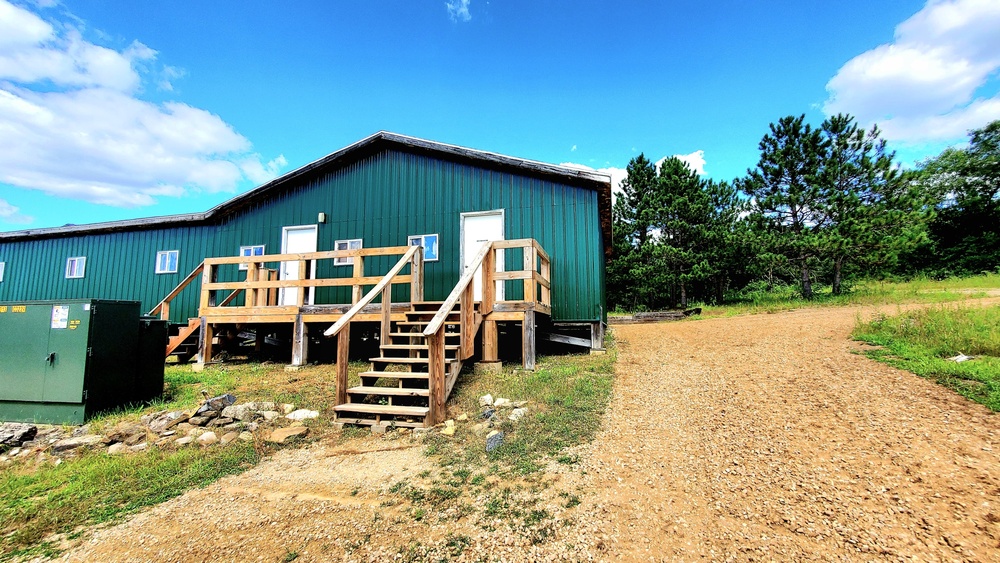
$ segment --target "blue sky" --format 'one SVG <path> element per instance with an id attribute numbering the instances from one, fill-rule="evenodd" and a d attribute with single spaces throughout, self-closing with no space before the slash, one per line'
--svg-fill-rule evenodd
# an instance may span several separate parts
<path id="1" fill-rule="evenodd" d="M 653 160 L 680 154 L 709 177 L 729 181 L 757 163 L 757 144 L 770 123 L 785 115 L 805 113 L 817 125 L 828 113 L 850 112 L 866 124 L 878 122 L 903 161 L 910 163 L 964 140 L 966 131 L 1000 117 L 1000 0 L 781 2 L 589 2 L 449 0 L 385 0 L 353 2 L 230 2 L 181 0 L 155 3 L 126 3 L 106 1 L 0 0 L 0 231 L 200 211 L 382 129 L 556 164 L 569 163 L 604 170 L 618 179 L 630 158 L 642 151 Z"/>

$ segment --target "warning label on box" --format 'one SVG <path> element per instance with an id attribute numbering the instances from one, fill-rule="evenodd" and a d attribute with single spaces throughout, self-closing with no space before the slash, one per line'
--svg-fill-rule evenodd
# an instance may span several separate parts
<path id="1" fill-rule="evenodd" d="M 53 307 L 51 321 L 51 329 L 64 329 L 68 327 L 69 306 L 65 305 L 57 305 Z"/>

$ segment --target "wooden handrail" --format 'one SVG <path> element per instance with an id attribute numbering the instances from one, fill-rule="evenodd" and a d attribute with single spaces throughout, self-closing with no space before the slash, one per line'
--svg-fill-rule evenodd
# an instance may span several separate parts
<path id="1" fill-rule="evenodd" d="M 160 314 L 162 320 L 169 320 L 169 303 L 200 274 L 204 268 L 205 262 L 203 261 L 190 273 L 165 297 L 146 315 L 153 316 Z"/>
<path id="2" fill-rule="evenodd" d="M 386 275 L 345 314 L 333 325 L 323 333 L 326 336 L 331 337 L 338 334 L 361 310 L 364 307 L 373 301 L 375 297 L 388 287 L 391 282 L 407 263 L 411 262 L 412 258 L 416 252 L 422 251 L 422 247 L 418 246 L 410 246 L 400 259 Z"/>
<path id="3" fill-rule="evenodd" d="M 263 262 L 279 262 L 313 260 L 336 258 L 349 258 L 403 254 L 413 247 L 407 246 L 381 247 L 346 250 L 321 251 L 305 253 L 268 255 L 214 257 L 205 259 L 205 263 L 214 265 L 258 263 Z"/>
<path id="4" fill-rule="evenodd" d="M 449 315 L 461 298 L 463 293 L 468 285 L 472 282 L 477 271 L 488 253 L 493 251 L 493 242 L 487 241 L 483 246 L 479 253 L 475 256 L 467 271 L 466 271 L 423 332 L 424 336 L 430 336 L 438 332 Z"/>

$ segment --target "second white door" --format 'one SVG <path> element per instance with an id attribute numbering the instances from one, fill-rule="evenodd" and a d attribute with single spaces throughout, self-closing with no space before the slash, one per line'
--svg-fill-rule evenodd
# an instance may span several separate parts
<path id="1" fill-rule="evenodd" d="M 503 210 L 486 212 L 464 213 L 461 217 L 463 273 L 467 271 L 472 261 L 477 255 L 485 242 L 490 241 L 504 240 L 504 215 Z M 481 275 L 477 273 L 474 279 L 474 299 L 478 301 L 482 299 L 482 282 Z M 496 301 L 504 300 L 504 285 L 502 281 L 497 284 Z M 503 271 L 503 251 L 499 251 L 495 267 L 497 271 Z"/>

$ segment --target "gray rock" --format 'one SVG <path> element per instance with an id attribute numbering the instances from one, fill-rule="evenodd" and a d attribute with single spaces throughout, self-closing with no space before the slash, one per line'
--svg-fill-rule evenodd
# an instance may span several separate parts
<path id="1" fill-rule="evenodd" d="M 148 449 L 148 443 L 146 442 L 142 442 L 144 443 L 137 444 L 129 447 L 130 452 L 139 452 L 144 451 Z"/>
<path id="2" fill-rule="evenodd" d="M 511 407 L 511 400 L 504 398 L 497 398 L 492 405 L 496 408 L 507 407 Z"/>
<path id="3" fill-rule="evenodd" d="M 90 434 L 90 425 L 86 424 L 76 428 L 71 432 L 71 437 L 77 437 L 85 435 Z"/>
<path id="4" fill-rule="evenodd" d="M 204 414 L 208 411 L 214 411 L 217 413 L 223 410 L 227 407 L 235 404 L 236 400 L 235 396 L 231 394 L 225 394 L 207 400 L 198 410 L 195 415 L 208 416 Z"/>
<path id="5" fill-rule="evenodd" d="M 245 423 L 237 421 L 232 422 L 222 426 L 222 430 L 233 431 L 238 431 L 242 429 L 245 425 Z"/>
<path id="6" fill-rule="evenodd" d="M 271 410 L 266 410 L 264 411 L 259 411 L 259 414 L 263 416 L 266 421 L 272 421 L 282 415 L 279 412 Z"/>
<path id="7" fill-rule="evenodd" d="M 220 445 L 227 445 L 235 440 L 239 437 L 239 433 L 232 431 L 234 432 L 229 432 L 223 435 L 220 439 Z"/>
<path id="8" fill-rule="evenodd" d="M 108 447 L 107 452 L 110 455 L 118 455 L 123 453 L 127 450 L 125 444 L 119 442 L 115 443 Z"/>
<path id="9" fill-rule="evenodd" d="M 528 403 L 529 402 L 525 400 L 521 400 L 519 401 L 515 401 L 510 404 L 515 408 L 520 408 L 525 407 Z"/>
<path id="10" fill-rule="evenodd" d="M 174 443 L 180 446 L 186 445 L 189 444 L 194 441 L 194 438 L 190 436 L 184 436 L 186 437 L 178 438 Z"/>
<path id="11" fill-rule="evenodd" d="M 308 432 L 308 427 L 288 427 L 286 428 L 280 428 L 273 431 L 267 438 L 268 441 L 283 444 L 290 438 L 298 436 L 305 436 Z"/>
<path id="12" fill-rule="evenodd" d="M 200 416 L 197 416 L 189 418 L 188 423 L 197 426 L 203 426 L 208 423 L 210 419 L 208 417 Z"/>
<path id="13" fill-rule="evenodd" d="M 488 394 L 483 396 L 479 400 L 479 406 L 492 406 L 494 400 L 492 395 Z"/>
<path id="14" fill-rule="evenodd" d="M 44 445 L 44 442 L 36 440 L 30 440 L 22 443 L 21 446 L 22 450 L 27 451 L 27 450 L 42 446 Z"/>
<path id="15" fill-rule="evenodd" d="M 491 419 L 495 416 L 496 412 L 497 411 L 493 408 L 488 408 L 484 409 L 481 415 L 482 420 L 483 419 Z"/>
<path id="16" fill-rule="evenodd" d="M 197 440 L 202 446 L 209 446 L 219 441 L 217 436 L 214 432 L 208 431 L 198 437 Z"/>
<path id="17" fill-rule="evenodd" d="M 34 439 L 38 431 L 37 426 L 31 424 L 19 423 L 4 423 L 0 425 L 0 446 L 11 447 L 16 447 L 20 446 L 25 442 Z"/>
<path id="18" fill-rule="evenodd" d="M 220 411 L 210 410 L 205 411 L 196 413 L 197 416 L 201 416 L 210 419 L 218 417 L 220 415 Z"/>
<path id="19" fill-rule="evenodd" d="M 317 418 L 319 415 L 318 411 L 316 411 L 305 409 L 300 409 L 285 415 L 285 418 L 292 420 L 301 420 Z"/>
<path id="20" fill-rule="evenodd" d="M 122 442 L 127 446 L 134 446 L 145 441 L 146 439 L 146 434 L 147 433 L 143 432 L 139 434 L 135 434 L 127 438 Z"/>
<path id="21" fill-rule="evenodd" d="M 234 423 L 234 419 L 226 417 L 216 418 L 211 420 L 206 426 L 213 427 L 218 427 L 222 426 L 223 427 L 230 424 Z"/>
<path id="22" fill-rule="evenodd" d="M 253 442 L 254 438 L 253 434 L 252 433 L 248 431 L 244 431 L 239 434 L 238 439 L 245 442 Z"/>
<path id="23" fill-rule="evenodd" d="M 164 414 L 150 422 L 149 425 L 150 430 L 159 434 L 167 430 L 176 425 L 184 422 L 188 419 L 188 415 L 182 411 L 172 411 Z"/>
<path id="24" fill-rule="evenodd" d="M 386 433 L 387 427 L 383 425 L 379 424 L 371 425 L 371 430 L 372 434 L 380 435 Z"/>
<path id="25" fill-rule="evenodd" d="M 511 421 L 516 422 L 518 421 L 528 414 L 527 409 L 523 408 L 514 408 L 508 417 Z"/>
<path id="26" fill-rule="evenodd" d="M 502 432 L 496 432 L 491 434 L 487 437 L 486 444 L 486 451 L 490 452 L 498 447 L 503 444 L 505 434 Z"/>
<path id="27" fill-rule="evenodd" d="M 56 441 L 52 446 L 52 453 L 56 454 L 69 452 L 81 448 L 90 447 L 103 442 L 103 437 L 98 435 L 88 435 L 75 438 L 68 438 Z"/>

